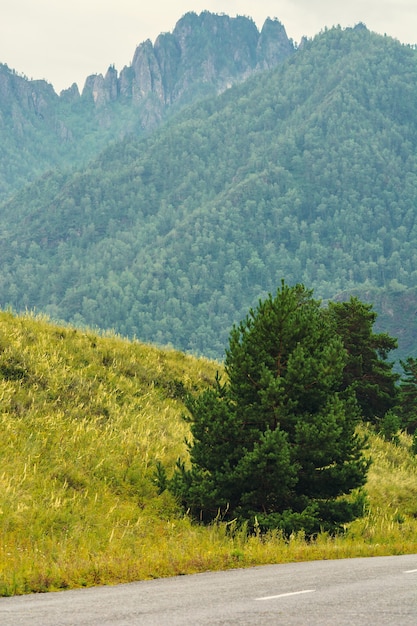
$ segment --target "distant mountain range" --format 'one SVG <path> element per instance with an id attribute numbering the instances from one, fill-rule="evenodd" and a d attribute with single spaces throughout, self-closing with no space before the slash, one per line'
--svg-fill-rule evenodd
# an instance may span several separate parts
<path id="1" fill-rule="evenodd" d="M 33 180 L 45 170 L 85 163 L 110 142 L 132 133 L 136 136 L 153 130 L 169 115 L 195 100 L 222 92 L 233 84 L 242 81 L 254 73 L 274 67 L 295 51 L 280 21 L 267 19 L 260 33 L 252 20 L 245 17 L 232 18 L 204 12 L 199 15 L 190 12 L 179 20 L 172 33 L 162 33 L 153 44 L 148 40 L 140 44 L 135 51 L 132 62 L 118 74 L 114 67 L 109 67 L 105 76 L 98 74 L 87 77 L 81 95 L 76 84 L 57 95 L 50 84 L 42 80 L 29 81 L 4 65 L 0 65 L 0 137 L 1 151 L 0 200 L 29 180 Z"/>
<path id="2" fill-rule="evenodd" d="M 392 39 L 373 34 L 362 24 L 350 29 L 332 28 L 294 49 L 279 21 L 267 20 L 260 33 L 251 19 L 204 14 L 186 14 L 172 32 L 139 46 L 130 67 L 87 79 L 81 95 L 75 86 L 57 95 L 45 81 L 28 81 L 2 65 L 0 69 L 1 194 L 5 200 L 0 207 L 0 305 L 18 310 L 32 308 L 73 324 L 114 329 L 124 335 L 222 359 L 230 328 L 266 293 L 275 291 L 282 277 L 289 283 L 302 282 L 322 299 L 345 298 L 352 292 L 375 305 L 381 327 L 400 339 L 399 357 L 417 354 L 417 51 Z"/>

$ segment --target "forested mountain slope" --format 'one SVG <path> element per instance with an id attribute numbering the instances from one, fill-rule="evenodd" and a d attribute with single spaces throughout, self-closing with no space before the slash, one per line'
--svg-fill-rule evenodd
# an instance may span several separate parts
<path id="1" fill-rule="evenodd" d="M 277 65 L 295 51 L 280 21 L 267 19 L 260 32 L 251 18 L 216 15 L 205 11 L 200 14 L 188 13 L 179 20 L 171 33 L 162 33 L 153 44 L 148 40 L 138 45 L 131 63 L 119 73 L 112 65 L 104 75 L 98 74 L 87 77 L 81 95 L 76 84 L 57 95 L 45 80 L 29 80 L 0 63 L 0 200 L 4 198 L 30 180 L 34 180 L 47 170 L 84 164 L 110 143 L 132 132 L 136 136 L 153 131 L 168 115 L 193 101 L 221 92 L 232 84 L 243 80 L 251 74 Z"/>
<path id="2" fill-rule="evenodd" d="M 241 319 L 258 298 L 275 289 L 283 277 L 289 283 L 300 281 L 315 289 L 315 297 L 331 298 L 348 292 L 382 294 L 387 320 L 391 311 L 405 311 L 400 299 L 410 303 L 410 318 L 391 318 L 398 327 L 409 330 L 405 354 L 416 352 L 417 204 L 417 51 L 389 38 L 378 36 L 361 26 L 345 30 L 337 28 L 323 32 L 274 69 L 259 74 L 215 97 L 189 108 L 146 138 L 129 137 L 108 149 L 87 168 L 76 173 L 47 176 L 0 208 L 0 303 L 18 310 L 32 307 L 73 323 L 116 329 L 119 333 L 221 358 L 231 324 Z"/>

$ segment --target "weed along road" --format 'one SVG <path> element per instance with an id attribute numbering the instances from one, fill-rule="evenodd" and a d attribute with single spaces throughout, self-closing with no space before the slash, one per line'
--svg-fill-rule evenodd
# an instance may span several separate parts
<path id="1" fill-rule="evenodd" d="M 277 565 L 176 577 L 122 585 L 0 599 L 0 626 L 125 626 L 144 625 L 165 626 L 188 625 L 194 623 L 201 625 L 246 625 L 263 624 L 355 626 L 362 625 L 416 626 L 417 622 L 417 555 L 322 561 Z"/>

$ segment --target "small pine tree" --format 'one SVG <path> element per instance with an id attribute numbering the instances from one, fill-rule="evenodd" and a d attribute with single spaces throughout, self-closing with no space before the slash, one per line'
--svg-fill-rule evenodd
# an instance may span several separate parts
<path id="1" fill-rule="evenodd" d="M 359 411 L 354 396 L 348 389 L 340 394 L 339 389 L 346 360 L 346 353 L 332 321 L 304 286 L 287 287 L 284 282 L 275 297 L 270 296 L 253 309 L 242 323 L 232 329 L 225 361 L 227 380 L 223 385 L 219 379 L 214 387 L 188 402 L 192 439 L 189 446 L 191 467 L 187 468 L 180 462 L 171 483 L 172 489 L 190 512 L 203 521 L 211 521 L 221 513 L 227 520 L 236 518 L 259 524 L 262 529 L 278 528 L 287 533 L 302 529 L 311 534 L 323 529 L 333 531 L 357 516 L 363 503 L 360 499 L 344 497 L 363 485 L 366 479 L 368 464 L 362 453 L 364 442 L 354 433 Z"/>
<path id="2" fill-rule="evenodd" d="M 379 427 L 379 431 L 386 441 L 389 441 L 398 445 L 400 440 L 398 435 L 400 428 L 401 423 L 400 419 L 396 413 L 391 410 L 384 415 Z"/>

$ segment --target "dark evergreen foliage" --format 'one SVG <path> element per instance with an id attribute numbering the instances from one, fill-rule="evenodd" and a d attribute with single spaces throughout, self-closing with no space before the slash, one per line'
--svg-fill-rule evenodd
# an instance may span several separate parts
<path id="1" fill-rule="evenodd" d="M 393 363 L 387 361 L 388 354 L 397 347 L 397 341 L 386 333 L 374 334 L 373 329 L 377 316 L 371 305 L 361 302 L 357 297 L 352 297 L 348 302 L 330 302 L 328 308 L 329 313 L 335 322 L 337 333 L 341 338 L 348 355 L 348 359 L 343 371 L 341 389 L 350 388 L 354 390 L 364 420 L 374 423 L 384 418 L 385 414 L 396 405 L 397 398 L 397 389 L 396 384 L 400 376 L 393 371 Z"/>
<path id="2" fill-rule="evenodd" d="M 405 361 L 401 361 L 401 365 L 403 369 L 403 375 L 401 379 L 399 402 L 399 412 L 401 419 L 401 426 L 406 429 L 409 433 L 415 434 L 417 430 L 417 359 L 413 357 L 408 357 Z"/>
<path id="3" fill-rule="evenodd" d="M 354 433 L 359 414 L 354 395 L 347 390 L 339 393 L 346 357 L 346 352 L 330 318 L 302 285 L 288 287 L 283 282 L 275 297 L 269 296 L 237 326 L 231 332 L 225 363 L 228 379 L 223 385 L 218 379 L 214 388 L 189 401 L 190 420 L 192 439 L 189 445 L 191 468 L 180 463 L 171 483 L 171 488 L 195 517 L 207 522 L 216 518 L 245 520 L 264 529 L 278 528 L 287 533 L 303 529 L 310 535 L 322 529 L 334 531 L 358 515 L 363 503 L 361 497 L 348 499 L 343 496 L 364 485 L 368 464 L 362 455 L 363 441 Z"/>

